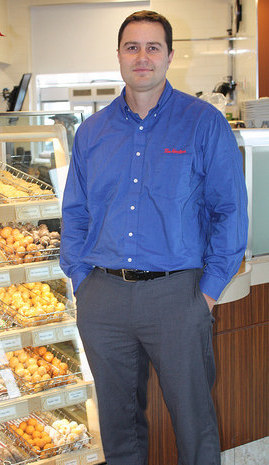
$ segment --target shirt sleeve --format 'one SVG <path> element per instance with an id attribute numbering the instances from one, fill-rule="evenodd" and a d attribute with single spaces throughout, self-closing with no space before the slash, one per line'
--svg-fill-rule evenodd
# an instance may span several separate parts
<path id="1" fill-rule="evenodd" d="M 60 265 L 65 274 L 72 279 L 74 293 L 82 281 L 94 267 L 84 264 L 81 259 L 81 252 L 83 248 L 87 234 L 89 218 L 89 213 L 87 208 L 86 189 L 86 173 L 85 166 L 86 162 L 83 158 L 83 150 L 80 148 L 86 146 L 85 136 L 81 135 L 79 128 L 76 134 L 63 198 L 62 213 L 61 245 L 60 250 Z"/>
<path id="2" fill-rule="evenodd" d="M 210 123 L 206 122 L 207 130 L 203 132 L 202 148 L 204 156 L 205 186 L 205 213 L 208 220 L 207 245 L 204 256 L 204 272 L 200 282 L 200 288 L 202 292 L 217 300 L 224 289 L 238 270 L 243 259 L 247 243 L 248 220 L 247 211 L 247 195 L 242 164 L 242 157 L 229 124 L 219 111 L 215 110 L 213 118 L 210 118 Z"/>

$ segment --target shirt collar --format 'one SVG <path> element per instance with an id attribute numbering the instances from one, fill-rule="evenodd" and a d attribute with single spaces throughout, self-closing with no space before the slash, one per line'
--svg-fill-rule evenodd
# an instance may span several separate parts
<path id="1" fill-rule="evenodd" d="M 167 101 L 170 97 L 173 91 L 173 89 L 171 85 L 167 79 L 166 82 L 165 87 L 160 97 L 156 106 L 150 110 L 147 116 L 147 117 L 160 112 Z M 128 117 L 131 113 L 135 119 L 140 119 L 139 115 L 133 113 L 126 102 L 125 98 L 126 92 L 126 87 L 124 87 L 121 93 L 119 100 L 120 106 L 124 114 L 124 117 Z"/>

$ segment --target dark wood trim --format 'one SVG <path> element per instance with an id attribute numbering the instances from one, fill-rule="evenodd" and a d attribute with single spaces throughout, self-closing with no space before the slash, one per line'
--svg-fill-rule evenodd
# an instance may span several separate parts
<path id="1" fill-rule="evenodd" d="M 269 4 L 268 0 L 259 0 L 258 5 L 258 59 L 259 81 L 259 97 L 269 97 L 269 66 L 268 43 L 269 17 Z"/>
<path id="2" fill-rule="evenodd" d="M 269 433 L 268 422 L 268 386 L 266 380 L 268 373 L 266 366 L 265 354 L 268 353 L 268 346 L 269 324 L 265 324 L 215 336 L 214 346 L 217 368 L 217 379 L 212 393 L 217 413 L 219 426 L 222 451 L 263 437 Z"/>

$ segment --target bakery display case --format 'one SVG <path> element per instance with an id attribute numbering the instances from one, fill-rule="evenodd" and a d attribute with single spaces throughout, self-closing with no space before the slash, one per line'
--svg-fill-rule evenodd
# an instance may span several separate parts
<path id="1" fill-rule="evenodd" d="M 0 113 L 0 464 L 25 464 L 77 465 L 105 463 L 100 437 L 96 397 L 93 382 L 76 325 L 76 308 L 70 280 L 66 278 L 59 266 L 59 252 L 61 233 L 61 198 L 68 167 L 75 126 L 81 122 L 73 114 L 37 113 Z"/>

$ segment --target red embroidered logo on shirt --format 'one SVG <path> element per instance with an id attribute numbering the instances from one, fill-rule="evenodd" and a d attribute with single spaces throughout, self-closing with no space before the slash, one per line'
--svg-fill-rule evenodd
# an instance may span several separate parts
<path id="1" fill-rule="evenodd" d="M 175 154 L 181 154 L 186 153 L 186 150 L 177 150 L 173 148 L 172 150 L 171 150 L 167 148 L 165 148 L 164 151 L 164 153 Z"/>

